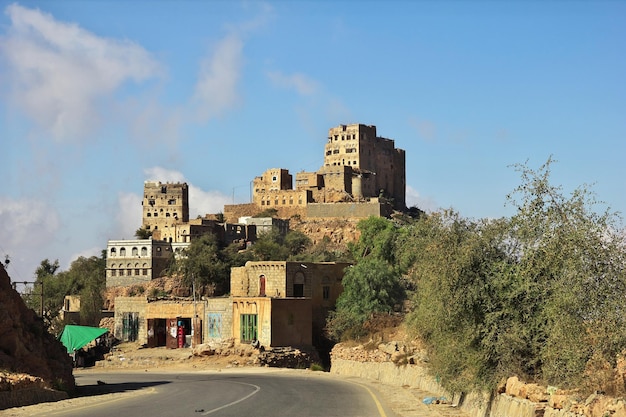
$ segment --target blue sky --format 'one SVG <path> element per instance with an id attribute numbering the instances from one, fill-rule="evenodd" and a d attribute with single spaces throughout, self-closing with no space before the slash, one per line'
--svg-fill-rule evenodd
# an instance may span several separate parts
<path id="1" fill-rule="evenodd" d="M 268 168 L 314 171 L 321 166 L 328 129 L 339 124 L 376 124 L 379 135 L 396 140 L 396 146 L 406 150 L 407 202 L 427 210 L 452 207 L 468 218 L 509 216 L 506 197 L 521 181 L 511 164 L 526 162 L 536 168 L 553 156 L 553 182 L 568 192 L 581 185 L 591 183 L 598 197 L 614 210 L 626 213 L 626 2 L 618 1 L 269 1 L 46 1 L 0 2 L 0 174 L 4 180 L 0 198 L 0 254 L 12 257 L 9 272 L 14 280 L 30 280 L 42 259 L 58 259 L 63 270 L 78 256 L 98 255 L 109 239 L 131 238 L 141 222 L 141 198 L 144 180 L 185 181 L 190 185 L 191 215 L 220 212 L 224 204 L 249 202 L 250 181 Z"/>

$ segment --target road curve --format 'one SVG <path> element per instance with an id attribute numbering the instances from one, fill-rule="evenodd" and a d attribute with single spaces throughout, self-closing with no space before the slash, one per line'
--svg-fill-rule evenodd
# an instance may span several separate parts
<path id="1" fill-rule="evenodd" d="M 336 417 L 397 417 L 384 402 L 376 391 L 364 385 L 340 379 L 324 373 L 306 371 L 267 370 L 262 371 L 210 372 L 125 372 L 81 373 L 75 377 L 82 397 L 65 401 L 52 405 L 44 404 L 28 407 L 28 416 L 95 417 L 182 417 L 186 416 L 203 417 L 253 416 L 258 417 L 302 417 L 307 416 Z"/>

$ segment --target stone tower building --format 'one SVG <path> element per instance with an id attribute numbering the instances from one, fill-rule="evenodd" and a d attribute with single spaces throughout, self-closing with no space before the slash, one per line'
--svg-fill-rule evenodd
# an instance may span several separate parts
<path id="1" fill-rule="evenodd" d="M 264 172 L 262 176 L 254 178 L 253 183 L 253 201 L 262 209 L 282 207 L 305 207 L 310 200 L 310 193 L 305 190 L 297 189 L 293 190 L 293 178 L 287 169 L 273 168 Z"/>
<path id="2" fill-rule="evenodd" d="M 405 150 L 395 148 L 394 140 L 377 137 L 376 127 L 361 124 L 339 125 L 329 130 L 328 141 L 325 146 L 323 166 L 316 172 L 300 172 L 296 174 L 294 190 L 292 176 L 287 169 L 274 168 L 268 170 L 261 176 L 254 179 L 252 198 L 255 205 L 261 209 L 276 208 L 284 215 L 294 210 L 311 207 L 310 203 L 337 203 L 342 202 L 359 203 L 371 201 L 378 203 L 387 202 L 397 210 L 406 210 L 406 175 Z"/>
<path id="3" fill-rule="evenodd" d="M 343 189 L 357 199 L 382 196 L 392 200 L 394 208 L 401 210 L 406 207 L 406 175 L 405 150 L 395 148 L 394 140 L 377 137 L 376 126 L 359 124 L 349 124 L 336 127 L 329 129 L 328 141 L 325 146 L 324 165 L 319 172 L 323 175 L 325 188 Z"/>
<path id="4" fill-rule="evenodd" d="M 142 226 L 153 234 L 154 239 L 165 240 L 171 242 L 178 242 L 176 234 L 177 225 L 189 222 L 189 210 L 188 187 L 186 183 L 163 183 L 155 181 L 146 181 L 144 184 L 144 195 L 142 203 L 143 208 L 142 215 Z"/>

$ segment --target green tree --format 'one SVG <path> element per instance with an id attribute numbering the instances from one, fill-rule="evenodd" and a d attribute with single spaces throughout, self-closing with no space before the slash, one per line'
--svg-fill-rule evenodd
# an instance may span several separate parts
<path id="1" fill-rule="evenodd" d="M 289 248 L 284 245 L 284 236 L 279 232 L 277 228 L 272 228 L 271 231 L 261 234 L 251 248 L 253 254 L 255 259 L 261 261 L 282 261 L 287 260 L 291 252 Z"/>
<path id="2" fill-rule="evenodd" d="M 538 170 L 533 170 L 524 165 L 515 166 L 522 176 L 522 183 L 508 199 L 518 208 L 514 217 L 497 220 L 467 220 L 453 212 L 435 213 L 420 219 L 401 240 L 411 242 L 416 254 L 396 253 L 410 272 L 417 289 L 409 322 L 428 346 L 431 358 L 430 367 L 448 389 L 465 391 L 495 387 L 501 378 L 513 375 L 563 387 L 609 390 L 610 383 L 584 387 L 585 375 L 594 374 L 593 363 L 615 365 L 616 357 L 626 346 L 626 327 L 623 304 L 626 293 L 626 262 L 624 238 L 618 230 L 616 216 L 608 211 L 598 214 L 594 197 L 586 187 L 576 189 L 569 198 L 557 187 L 549 184 L 551 159 Z"/>
<path id="3" fill-rule="evenodd" d="M 52 263 L 47 259 L 43 260 L 35 272 L 36 278 L 34 285 L 25 297 L 26 304 L 37 312 L 41 311 L 41 291 L 43 287 L 43 300 L 44 322 L 51 331 L 56 332 L 60 330 L 60 324 L 58 320 L 59 313 L 63 306 L 65 295 L 81 295 L 81 320 L 84 324 L 97 325 L 99 321 L 103 302 L 102 295 L 105 285 L 105 250 L 100 257 L 93 256 L 89 258 L 79 257 L 72 263 L 67 271 L 56 272 L 60 269 L 58 260 Z"/>
<path id="4" fill-rule="evenodd" d="M 336 310 L 331 313 L 327 325 L 331 337 L 336 340 L 342 340 L 361 336 L 363 323 L 374 313 L 388 313 L 397 309 L 404 299 L 404 291 L 400 283 L 400 278 L 396 271 L 386 261 L 373 257 L 362 260 L 354 266 L 348 268 L 343 278 L 344 289 L 336 304 Z"/>
<path id="5" fill-rule="evenodd" d="M 81 287 L 79 291 L 80 299 L 80 316 L 81 324 L 91 326 L 98 326 L 101 318 L 101 314 L 104 302 L 103 294 L 106 287 L 106 251 L 103 250 L 100 257 L 93 256 L 88 258 L 80 257 L 71 264 L 69 273 L 75 277 L 75 280 Z"/>
<path id="6" fill-rule="evenodd" d="M 152 232 L 144 227 L 142 226 L 135 231 L 135 237 L 138 239 L 148 239 L 152 236 Z"/>
<path id="7" fill-rule="evenodd" d="M 226 262 L 232 267 L 237 267 L 245 265 L 246 262 L 254 259 L 253 253 L 245 248 L 245 243 L 242 247 L 242 243 L 234 242 L 222 250 L 222 254 Z"/>
<path id="8" fill-rule="evenodd" d="M 295 257 L 295 260 L 299 260 L 297 257 L 305 252 L 312 244 L 311 239 L 303 233 L 299 231 L 293 230 L 289 230 L 285 236 L 283 241 L 283 245 L 288 249 L 290 257 Z"/>
<path id="9" fill-rule="evenodd" d="M 617 356 L 626 346 L 626 318 L 622 303 L 626 296 L 626 246 L 618 225 L 619 217 L 608 209 L 602 210 L 593 192 L 585 185 L 574 190 L 569 197 L 564 194 L 562 188 L 550 184 L 551 166 L 554 162 L 551 158 L 536 171 L 521 163 L 515 167 L 522 177 L 522 184 L 508 198 L 517 209 L 517 213 L 512 219 L 511 237 L 517 244 L 515 253 L 519 258 L 518 269 L 514 272 L 522 282 L 539 284 L 543 292 L 538 301 L 544 325 L 537 338 L 541 343 L 537 360 L 541 365 L 541 377 L 546 381 L 572 387 L 583 384 L 585 372 L 592 359 L 614 366 Z M 608 387 L 586 387 L 592 390 L 606 390 Z"/>
<path id="10" fill-rule="evenodd" d="M 195 286 L 198 293 L 209 295 L 218 295 L 226 293 L 230 290 L 228 287 L 230 279 L 230 267 L 215 235 L 211 234 L 206 234 L 192 241 L 190 245 L 184 252 L 184 257 L 175 261 L 170 271 L 181 275 L 183 283 L 191 288 Z"/>
<path id="11" fill-rule="evenodd" d="M 415 308 L 409 316 L 409 321 L 429 348 L 431 371 L 440 377 L 447 389 L 455 391 L 466 391 L 487 386 L 492 382 L 491 358 L 486 357 L 482 344 L 482 336 L 484 316 L 490 307 L 488 287 L 493 270 L 492 265 L 506 257 L 499 248 L 499 222 L 472 221 L 462 218 L 457 212 L 443 211 L 420 219 L 410 232 L 413 237 L 413 247 L 417 254 L 410 269 L 417 288 L 414 299 Z"/>
<path id="12" fill-rule="evenodd" d="M 360 237 L 358 241 L 354 243 L 350 242 L 348 246 L 355 260 L 371 256 L 376 257 L 392 264 L 394 263 L 394 243 L 397 232 L 396 226 L 391 220 L 381 217 L 376 217 L 372 216 L 358 223 L 357 228 L 360 233 Z"/>
<path id="13" fill-rule="evenodd" d="M 379 217 L 371 217 L 359 222 L 357 226 L 361 236 L 357 242 L 348 244 L 348 248 L 356 264 L 349 268 L 343 278 L 344 289 L 337 301 L 335 310 L 331 312 L 327 321 L 327 332 L 332 339 L 339 340 L 344 340 L 348 338 L 357 338 L 363 335 L 363 323 L 375 313 L 390 313 L 405 300 L 405 292 L 401 283 L 399 270 L 393 266 L 394 262 L 394 243 L 398 233 L 398 229 L 391 220 Z"/>

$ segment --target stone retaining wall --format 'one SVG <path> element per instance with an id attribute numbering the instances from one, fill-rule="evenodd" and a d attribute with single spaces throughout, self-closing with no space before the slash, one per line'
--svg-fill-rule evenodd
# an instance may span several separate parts
<path id="1" fill-rule="evenodd" d="M 547 403 L 538 403 L 523 399 L 517 398 L 504 394 L 499 394 L 489 401 L 489 396 L 471 395 L 464 397 L 447 393 L 433 377 L 429 375 L 424 367 L 419 365 L 396 365 L 392 362 L 364 362 L 342 359 L 334 357 L 332 361 L 331 372 L 340 375 L 353 376 L 378 381 L 387 385 L 414 388 L 431 393 L 435 396 L 445 397 L 454 404 L 459 406 L 461 410 L 471 417 L 534 417 L 538 416 L 549 417 L 580 417 L 584 415 L 551 408 Z"/>
<path id="2" fill-rule="evenodd" d="M 0 392 L 0 410 L 17 407 L 32 405 L 44 402 L 53 402 L 68 399 L 68 395 L 66 392 L 37 388 L 27 388 L 19 390 L 5 391 Z"/>

